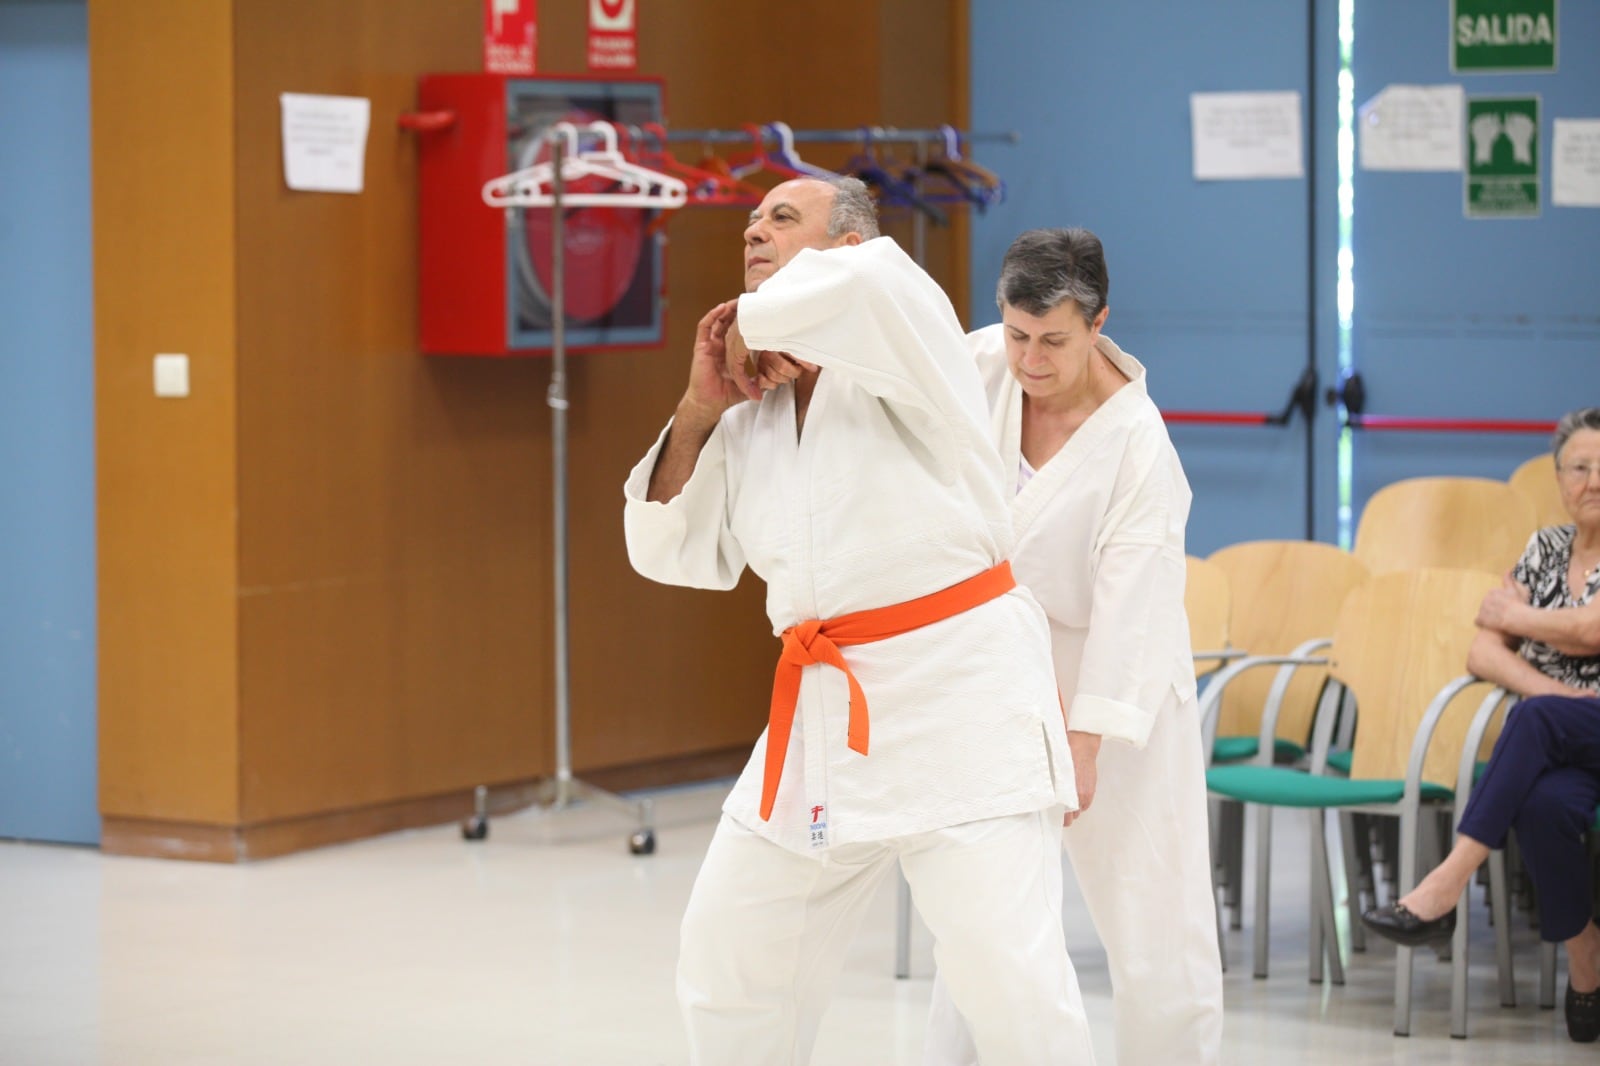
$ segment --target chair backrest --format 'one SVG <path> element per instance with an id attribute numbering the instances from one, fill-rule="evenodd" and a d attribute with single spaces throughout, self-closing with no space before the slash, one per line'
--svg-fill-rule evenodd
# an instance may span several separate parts
<path id="1" fill-rule="evenodd" d="M 1192 650 L 1197 653 L 1222 650 L 1228 648 L 1231 596 L 1227 573 L 1220 567 L 1206 560 L 1193 556 L 1186 556 L 1185 608 L 1188 619 Z M 1209 672 L 1218 668 L 1220 660 L 1196 658 L 1196 672 Z"/>
<path id="2" fill-rule="evenodd" d="M 1536 520 L 1540 527 L 1570 524 L 1573 520 L 1562 501 L 1552 453 L 1545 453 L 1519 465 L 1509 479 L 1509 484 L 1528 498 L 1535 508 Z"/>
<path id="3" fill-rule="evenodd" d="M 1226 573 L 1233 601 L 1228 630 L 1233 646 L 1253 655 L 1286 654 L 1309 638 L 1331 638 L 1345 595 L 1369 577 L 1366 568 L 1350 554 L 1334 546 L 1310 541 L 1253 541 L 1222 548 L 1208 558 Z M 1218 735 L 1256 735 L 1259 731 L 1262 711 L 1276 671 L 1262 667 L 1239 676 L 1224 694 L 1218 721 Z M 1278 722 L 1277 736 L 1301 745 L 1307 744 L 1312 716 L 1327 672 L 1321 668 L 1304 668 L 1298 672 L 1287 693 Z"/>
<path id="4" fill-rule="evenodd" d="M 1348 596 L 1341 610 L 1330 656 L 1330 673 L 1354 693 L 1358 718 L 1351 769 L 1351 777 L 1397 779 L 1405 776 L 1412 740 L 1430 702 L 1445 685 L 1466 672 L 1466 657 L 1476 631 L 1474 619 L 1483 596 L 1501 580 L 1483 570 L 1421 569 L 1376 575 Z M 1453 700 L 1431 742 L 1423 773 L 1424 779 L 1453 789 L 1465 734 L 1473 712 L 1489 689 L 1486 682 L 1468 687 Z"/>
<path id="5" fill-rule="evenodd" d="M 1515 563 L 1538 524 L 1532 503 L 1505 482 L 1478 478 L 1434 477 L 1409 479 L 1386 486 L 1369 499 L 1358 524 L 1353 552 L 1373 574 L 1424 568 L 1480 569 L 1503 576 Z"/>

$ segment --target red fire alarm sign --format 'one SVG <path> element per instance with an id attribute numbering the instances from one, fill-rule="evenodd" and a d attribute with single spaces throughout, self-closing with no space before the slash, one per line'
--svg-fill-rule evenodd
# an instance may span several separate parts
<path id="1" fill-rule="evenodd" d="M 485 0 L 484 51 L 484 66 L 487 73 L 518 75 L 531 75 L 535 73 L 535 55 L 537 39 L 536 0 Z"/>
<path id="2" fill-rule="evenodd" d="M 637 35 L 636 0 L 589 0 L 588 67 L 593 70 L 619 71 L 637 69 Z"/>

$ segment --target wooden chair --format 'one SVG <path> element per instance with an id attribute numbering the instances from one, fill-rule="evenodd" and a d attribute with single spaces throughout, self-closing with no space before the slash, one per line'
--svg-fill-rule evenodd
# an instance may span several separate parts
<path id="1" fill-rule="evenodd" d="M 1242 653 L 1230 647 L 1229 627 L 1231 611 L 1231 592 L 1226 571 L 1209 561 L 1191 555 L 1186 557 L 1186 580 L 1184 600 L 1197 676 L 1205 676 L 1221 668 L 1229 660 L 1241 657 Z"/>
<path id="2" fill-rule="evenodd" d="M 1430 567 L 1479 569 L 1502 576 L 1514 565 L 1539 523 L 1534 507 L 1522 493 L 1504 482 L 1478 478 L 1432 477 L 1405 480 L 1386 486 L 1370 498 L 1359 520 L 1353 552 L 1373 574 Z"/>
<path id="3" fill-rule="evenodd" d="M 1213 763 L 1237 762 L 1257 757 L 1263 714 L 1271 703 L 1278 723 L 1271 758 L 1292 763 L 1304 757 L 1312 718 L 1327 672 L 1302 663 L 1330 638 L 1345 596 L 1369 577 L 1365 567 L 1348 553 L 1331 545 L 1306 541 L 1253 541 L 1219 549 L 1208 560 L 1226 574 L 1232 598 L 1229 626 L 1230 643 L 1251 656 L 1229 666 L 1211 680 L 1203 707 L 1206 747 Z M 1213 830 L 1214 854 L 1218 861 L 1218 885 L 1231 929 L 1242 925 L 1243 807 L 1224 800 L 1217 805 Z M 1295 665 L 1286 666 L 1276 657 L 1289 657 Z M 1352 893 L 1353 905 L 1359 906 L 1359 893 Z"/>
<path id="4" fill-rule="evenodd" d="M 1492 573 L 1469 570 L 1420 570 L 1379 574 L 1346 596 L 1325 663 L 1329 677 L 1316 720 L 1308 771 L 1273 765 L 1264 744 L 1254 764 L 1211 767 L 1207 782 L 1213 794 L 1256 805 L 1258 820 L 1255 949 L 1257 977 L 1266 975 L 1271 809 L 1277 805 L 1311 811 L 1314 906 L 1311 925 L 1311 979 L 1321 981 L 1325 965 L 1334 984 L 1344 982 L 1333 907 L 1323 811 L 1332 809 L 1400 817 L 1402 891 L 1416 882 L 1416 852 L 1425 810 L 1451 803 L 1466 735 L 1487 685 L 1461 672 L 1476 628 L 1471 624 L 1482 596 L 1499 581 Z M 1352 694 L 1361 715 L 1348 778 L 1325 773 L 1342 689 Z M 1397 955 L 1396 1033 L 1409 1030 L 1410 950 Z M 1269 741 L 1277 727 L 1269 712 L 1262 722 L 1262 740 Z"/>
<path id="5" fill-rule="evenodd" d="M 1427 567 L 1481 569 L 1501 577 L 1510 571 L 1540 523 L 1534 507 L 1524 493 L 1503 482 L 1477 478 L 1433 477 L 1404 480 L 1387 486 L 1370 498 L 1357 527 L 1354 553 L 1374 573 Z M 1499 737 L 1499 719 L 1483 740 L 1485 754 Z M 1554 470 L 1549 471 L 1548 484 L 1555 488 Z"/>
<path id="6" fill-rule="evenodd" d="M 1524 462 L 1516 469 L 1508 480 L 1510 485 L 1525 496 L 1534 507 L 1538 527 L 1569 524 L 1573 521 L 1562 501 L 1555 471 L 1553 454 L 1547 453 Z"/>
<path id="7" fill-rule="evenodd" d="M 1228 624 L 1230 642 L 1253 657 L 1290 655 L 1308 641 L 1328 639 L 1346 595 L 1369 577 L 1367 568 L 1352 555 L 1332 545 L 1307 541 L 1252 541 L 1226 547 L 1208 557 L 1226 575 L 1233 602 Z M 1215 722 L 1219 762 L 1254 757 L 1261 716 L 1274 679 L 1267 671 L 1231 669 Z M 1313 712 L 1326 672 L 1304 668 L 1296 672 L 1282 698 L 1276 746 L 1281 757 L 1292 759 L 1303 755 Z"/>

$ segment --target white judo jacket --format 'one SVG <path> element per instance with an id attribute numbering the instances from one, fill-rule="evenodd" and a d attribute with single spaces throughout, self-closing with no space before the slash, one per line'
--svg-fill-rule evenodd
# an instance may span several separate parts
<path id="1" fill-rule="evenodd" d="M 750 349 L 782 351 L 822 367 L 801 436 L 797 436 L 793 388 L 786 385 L 725 412 L 681 494 L 667 503 L 647 502 L 648 486 L 666 431 L 632 471 L 625 485 L 625 531 L 630 560 L 640 574 L 668 584 L 730 590 L 747 565 L 767 583 L 767 612 L 776 634 L 797 623 L 905 602 L 962 582 L 1008 559 L 1012 545 L 1008 478 L 989 436 L 983 386 L 946 295 L 893 241 L 880 237 L 857 246 L 803 251 L 739 304 L 738 325 Z M 1050 657 L 1048 624 L 1037 602 L 1021 586 L 970 611 L 897 637 L 842 649 L 869 702 L 871 741 L 867 756 L 847 748 L 848 689 L 842 672 L 819 664 L 804 669 L 788 754 L 770 822 L 758 814 L 766 740 L 764 732 L 723 809 L 732 819 L 794 851 L 896 837 L 981 819 L 1076 804 L 1076 792 Z"/>
<path id="2" fill-rule="evenodd" d="M 1184 532 L 1192 494 L 1159 412 L 1147 394 L 1144 367 L 1102 334 L 1097 347 L 1130 381 L 1099 407 L 1014 497 L 1014 575 L 1037 597 L 1049 619 L 1057 681 L 1068 710 L 1068 727 L 1144 747 L 1159 710 L 1175 696 L 1179 704 L 1195 696 L 1196 685 L 1183 595 L 1185 584 Z M 995 324 L 968 335 L 990 402 L 993 432 L 1009 475 L 1015 480 L 1021 458 L 1022 388 L 1008 369 L 1002 324 Z"/>

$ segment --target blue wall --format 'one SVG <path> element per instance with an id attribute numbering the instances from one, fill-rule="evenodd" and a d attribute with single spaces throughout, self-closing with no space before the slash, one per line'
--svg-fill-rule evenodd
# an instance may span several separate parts
<path id="1" fill-rule="evenodd" d="M 1369 412 L 1392 415 L 1553 420 L 1569 408 L 1600 404 L 1600 209 L 1549 206 L 1552 118 L 1600 118 L 1600 3 L 1569 1 L 1558 5 L 1559 70 L 1552 74 L 1450 75 L 1446 0 L 1402 4 L 1357 0 L 1353 68 L 1358 104 L 1392 83 L 1463 85 L 1468 96 L 1539 95 L 1542 216 L 1532 219 L 1467 220 L 1463 211 L 1463 175 L 1356 171 L 1353 244 L 1356 287 L 1354 361 L 1365 382 Z M 1422 473 L 1506 478 L 1520 461 L 1549 449 L 1546 437 L 1360 432 L 1355 434 L 1355 509 L 1385 483 Z"/>
<path id="2" fill-rule="evenodd" d="M 1326 241 L 1334 215 L 1333 84 L 1338 58 L 1333 3 L 1319 5 L 1313 30 L 1311 5 L 1273 0 L 1235 0 L 1226 6 L 1137 0 L 1102 3 L 1089 0 L 972 0 L 973 129 L 1018 131 L 1017 145 L 981 146 L 980 158 L 1008 181 L 1009 202 L 973 224 L 973 322 L 993 321 L 993 284 L 1004 249 L 1021 229 L 1081 224 L 1104 240 L 1111 278 L 1109 335 L 1148 366 L 1153 398 L 1165 409 L 1209 411 L 1279 411 L 1313 355 L 1326 379 L 1335 365 L 1331 281 L 1313 302 L 1310 218 L 1322 220 L 1317 240 Z M 1299 419 L 1285 428 L 1176 426 L 1171 431 L 1196 493 L 1189 538 L 1191 551 L 1202 554 L 1242 538 L 1306 536 L 1307 432 Z M 1301 119 L 1317 150 L 1305 179 L 1200 183 L 1192 177 L 1189 94 L 1194 91 L 1294 90 L 1312 106 L 1309 34 L 1320 35 L 1327 91 Z M 1322 412 L 1321 440 L 1309 449 L 1318 486 L 1315 526 L 1324 537 L 1334 530 L 1331 420 Z"/>
<path id="3" fill-rule="evenodd" d="M 972 0 L 972 128 L 1019 131 L 1018 145 L 980 146 L 979 158 L 1001 173 L 1013 193 L 1008 203 L 973 224 L 973 321 L 993 321 L 993 282 L 1005 247 L 1020 229 L 1044 225 L 1086 225 L 1105 239 L 1112 282 L 1107 333 L 1150 367 L 1152 394 L 1164 409 L 1259 410 L 1279 408 L 1310 352 L 1324 387 L 1336 377 L 1338 0 L 1231 0 L 1226 4 L 1184 4 L 1161 0 Z M 1600 402 L 1600 210 L 1548 207 L 1536 221 L 1465 221 L 1460 174 L 1395 174 L 1355 171 L 1355 361 L 1367 381 L 1370 410 L 1388 414 L 1553 419 L 1569 407 Z M 1358 105 L 1389 82 L 1465 84 L 1469 93 L 1541 93 L 1542 189 L 1548 198 L 1551 118 L 1600 116 L 1600 4 L 1560 4 L 1561 70 L 1554 75 L 1451 76 L 1448 56 L 1449 0 L 1357 0 L 1353 60 Z M 1304 535 L 1305 432 L 1298 422 L 1288 430 L 1173 427 L 1172 434 L 1196 492 L 1189 547 L 1199 555 L 1240 539 Z M 1304 119 L 1313 162 L 1306 181 L 1195 182 L 1190 168 L 1189 92 L 1296 89 L 1310 96 Z M 1519 460 L 1546 448 L 1543 438 L 1358 433 L 1355 438 L 1355 506 L 1388 481 L 1427 473 L 1506 477 Z M 1319 406 L 1310 455 L 1317 538 L 1337 536 L 1337 423 L 1331 409 Z"/>
<path id="4" fill-rule="evenodd" d="M 96 783 L 96 594 L 93 365 L 86 4 L 81 0 L 0 0 L 0 236 L 0 478 L 0 836 L 85 843 L 99 840 Z"/>

